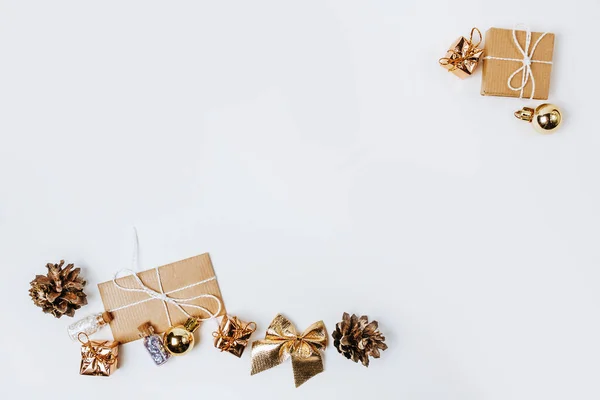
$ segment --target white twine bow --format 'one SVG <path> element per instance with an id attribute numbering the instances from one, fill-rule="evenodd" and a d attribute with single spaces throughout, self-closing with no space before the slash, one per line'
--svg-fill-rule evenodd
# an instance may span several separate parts
<path id="1" fill-rule="evenodd" d="M 205 318 L 196 318 L 201 321 L 211 320 L 220 314 L 222 307 L 221 301 L 217 296 L 210 294 L 203 294 L 187 298 L 174 298 L 169 295 L 209 282 L 216 279 L 215 275 L 206 279 L 177 289 L 166 292 L 164 291 L 159 270 L 155 267 L 159 291 L 154 290 L 145 285 L 133 269 L 123 269 L 117 272 L 113 278 L 113 282 L 119 289 L 130 292 L 138 292 L 148 294 L 148 298 L 110 310 L 110 312 L 118 311 L 154 300 L 159 300 L 162 302 L 169 325 L 173 326 L 167 304 L 168 303 L 174 305 L 177 309 L 189 318 L 193 317 L 183 307 L 191 307 L 202 311 L 209 317 Z M 131 274 L 135 279 L 140 288 L 130 288 L 120 285 L 117 281 L 120 274 L 125 272 Z M 202 306 L 189 303 L 199 298 L 209 298 L 215 300 L 217 304 L 217 311 L 214 313 Z M 134 251 L 132 263 L 135 269 L 138 263 L 139 242 L 136 228 L 134 228 Z"/>
<path id="2" fill-rule="evenodd" d="M 524 89 L 531 78 L 532 87 L 530 99 L 533 99 L 535 94 L 535 79 L 531 69 L 531 63 L 552 64 L 552 61 L 545 61 L 532 59 L 538 45 L 542 39 L 546 36 L 546 32 L 542 33 L 540 37 L 536 41 L 530 50 L 532 36 L 529 27 L 522 25 L 516 25 L 512 32 L 514 42 L 517 48 L 523 57 L 522 59 L 508 58 L 489 56 L 484 57 L 484 59 L 521 62 L 523 64 L 510 75 L 507 81 L 507 86 L 514 91 L 520 91 L 519 99 L 523 97 Z M 516 31 L 520 28 L 523 29 L 526 34 L 525 48 L 522 47 L 517 39 Z M 515 76 L 522 72 L 521 86 L 516 87 L 512 86 L 512 81 Z"/>

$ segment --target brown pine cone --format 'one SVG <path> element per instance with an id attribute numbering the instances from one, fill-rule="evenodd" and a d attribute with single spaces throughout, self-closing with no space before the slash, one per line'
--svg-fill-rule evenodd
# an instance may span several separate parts
<path id="1" fill-rule="evenodd" d="M 68 264 L 63 270 L 64 260 L 61 260 L 59 264 L 49 263 L 45 266 L 49 269 L 47 275 L 36 275 L 35 279 L 30 283 L 31 287 L 29 293 L 35 305 L 42 308 L 45 313 L 51 313 L 54 317 L 59 318 L 63 315 L 72 317 L 77 309 L 88 303 L 83 288 L 87 282 L 79 276 L 80 268 L 74 268 L 74 264 Z"/>
<path id="2" fill-rule="evenodd" d="M 349 313 L 343 313 L 343 320 L 336 325 L 336 329 L 332 334 L 334 341 L 334 345 L 341 354 L 355 362 L 360 361 L 365 367 L 369 367 L 369 356 L 376 358 L 380 358 L 380 351 L 386 350 L 388 346 L 384 343 L 385 338 L 378 330 L 378 321 L 368 322 L 367 316 L 361 316 L 360 318 L 354 314 L 350 317 Z"/>

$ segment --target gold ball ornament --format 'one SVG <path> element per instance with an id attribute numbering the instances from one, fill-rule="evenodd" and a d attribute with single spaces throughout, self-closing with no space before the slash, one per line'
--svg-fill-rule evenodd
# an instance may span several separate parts
<path id="1" fill-rule="evenodd" d="M 533 127 L 540 133 L 545 134 L 553 133 L 559 129 L 562 121 L 562 111 L 555 105 L 546 103 L 540 105 L 535 109 L 528 107 L 524 107 L 523 109 L 516 111 L 514 115 L 519 119 L 532 123 Z"/>
<path id="2" fill-rule="evenodd" d="M 188 353 L 193 347 L 195 342 L 194 333 L 200 325 L 200 321 L 195 318 L 189 318 L 184 325 L 180 325 L 169 328 L 164 335 L 163 342 L 165 347 L 169 353 L 175 356 L 180 356 Z"/>

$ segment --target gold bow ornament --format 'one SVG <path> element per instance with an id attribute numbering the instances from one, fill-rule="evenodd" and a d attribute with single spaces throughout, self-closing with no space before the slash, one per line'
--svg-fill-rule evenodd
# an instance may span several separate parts
<path id="1" fill-rule="evenodd" d="M 327 332 L 323 321 L 316 322 L 307 328 L 302 334 L 298 334 L 293 324 L 286 318 L 279 313 L 271 323 L 267 330 L 265 339 L 253 342 L 252 347 L 252 363 L 251 376 L 281 364 L 291 357 L 295 383 L 296 388 L 311 378 L 324 370 L 323 361 L 321 353 L 327 347 Z"/>
<path id="2" fill-rule="evenodd" d="M 475 27 L 471 29 L 470 38 L 461 37 L 452 44 L 445 57 L 444 57 L 439 60 L 440 65 L 457 76 L 462 79 L 471 76 L 477 66 L 482 58 L 484 50 L 478 47 L 482 40 L 481 32 Z M 477 34 L 478 39 L 475 39 L 475 34 Z"/>
<path id="3" fill-rule="evenodd" d="M 109 376 L 117 368 L 118 356 L 118 347 L 119 343 L 115 341 L 90 341 L 88 335 L 83 332 L 79 332 L 78 339 L 82 343 L 81 352 L 81 360 L 80 375 L 105 376 Z"/>

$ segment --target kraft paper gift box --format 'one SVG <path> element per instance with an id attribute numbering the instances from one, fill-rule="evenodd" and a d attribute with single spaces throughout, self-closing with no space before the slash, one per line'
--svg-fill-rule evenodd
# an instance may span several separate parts
<path id="1" fill-rule="evenodd" d="M 162 291 L 169 297 L 175 299 L 195 299 L 180 303 L 181 307 L 192 316 L 203 318 L 210 317 L 203 312 L 186 304 L 200 306 L 205 308 L 217 316 L 225 315 L 226 310 L 212 264 L 209 255 L 206 253 L 201 255 L 137 273 L 138 277 L 147 288 L 160 293 L 162 283 Z M 125 343 L 139 339 L 138 327 L 143 324 L 149 322 L 155 329 L 159 333 L 166 331 L 172 325 L 182 325 L 188 318 L 176 305 L 154 298 L 141 291 L 128 291 L 121 289 L 111 280 L 98 285 L 100 293 L 105 309 L 112 313 L 113 319 L 110 324 L 114 339 L 120 342 Z M 115 280 L 122 287 L 140 289 L 140 285 L 132 274 Z M 212 295 L 217 297 L 221 303 L 221 310 L 217 314 L 218 304 L 214 299 L 204 297 L 196 298 L 204 295 Z M 171 321 L 170 326 L 165 307 L 167 308 Z"/>
<path id="2" fill-rule="evenodd" d="M 485 52 L 482 67 L 482 79 L 481 94 L 492 96 L 517 97 L 547 100 L 549 94 L 555 36 L 551 33 L 530 32 L 526 30 L 516 30 L 508 29 L 490 28 L 485 35 Z"/>

